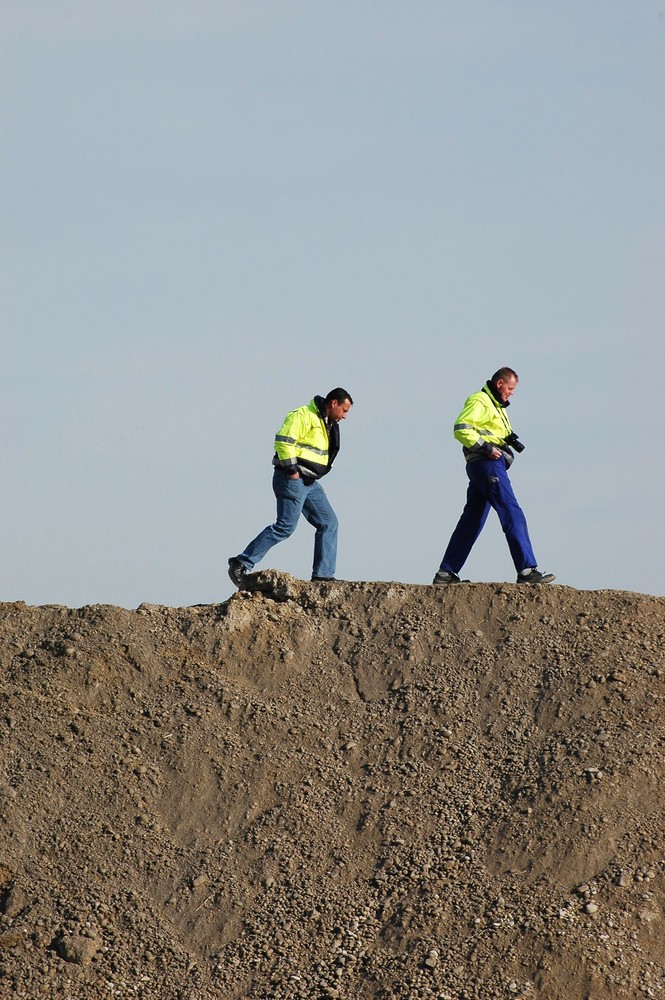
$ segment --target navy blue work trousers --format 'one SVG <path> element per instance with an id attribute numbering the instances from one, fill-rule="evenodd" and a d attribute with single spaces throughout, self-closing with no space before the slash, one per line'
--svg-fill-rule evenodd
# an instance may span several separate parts
<path id="1" fill-rule="evenodd" d="M 518 572 L 538 565 L 532 548 L 525 516 L 514 494 L 508 475 L 504 456 L 498 459 L 477 460 L 466 462 L 466 469 L 469 480 L 465 507 L 447 547 L 439 569 L 458 574 L 465 562 L 486 521 L 490 508 L 496 511 L 506 538 L 515 567 Z"/>

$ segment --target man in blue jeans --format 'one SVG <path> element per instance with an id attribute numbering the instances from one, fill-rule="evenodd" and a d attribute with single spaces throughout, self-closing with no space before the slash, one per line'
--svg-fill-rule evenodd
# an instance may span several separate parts
<path id="1" fill-rule="evenodd" d="M 467 399 L 454 427 L 454 435 L 463 447 L 469 483 L 465 507 L 450 540 L 433 583 L 439 586 L 462 582 L 458 575 L 482 529 L 492 507 L 498 514 L 517 573 L 517 584 L 547 584 L 555 579 L 553 574 L 539 571 L 529 536 L 526 519 L 513 492 L 507 472 L 514 458 L 513 448 L 519 453 L 525 449 L 513 431 L 506 411 L 519 379 L 514 369 L 502 367 L 488 380 L 481 390 Z"/>
<path id="2" fill-rule="evenodd" d="M 315 529 L 312 581 L 334 580 L 336 563 L 338 520 L 319 481 L 331 468 L 340 447 L 339 423 L 346 418 L 353 402 L 347 390 L 339 387 L 330 391 L 325 398 L 317 395 L 308 404 L 288 413 L 275 438 L 273 486 L 277 507 L 276 522 L 266 527 L 238 556 L 229 558 L 229 576 L 237 587 L 242 588 L 244 577 L 267 553 L 272 547 L 292 534 L 301 514 Z"/>

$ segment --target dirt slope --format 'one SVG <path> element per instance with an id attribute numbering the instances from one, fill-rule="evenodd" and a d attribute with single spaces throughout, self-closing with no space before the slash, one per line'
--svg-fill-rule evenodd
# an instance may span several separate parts
<path id="1" fill-rule="evenodd" d="M 149 1000 L 344 998 L 607 1000 L 665 996 L 665 838 L 663 801 L 665 745 L 665 599 L 623 592 L 476 584 L 442 588 L 383 583 L 304 583 L 267 571 L 251 578 L 256 592 L 239 594 L 223 605 L 177 609 L 144 605 L 137 610 L 0 605 L 0 996 L 22 998 L 140 997 Z"/>

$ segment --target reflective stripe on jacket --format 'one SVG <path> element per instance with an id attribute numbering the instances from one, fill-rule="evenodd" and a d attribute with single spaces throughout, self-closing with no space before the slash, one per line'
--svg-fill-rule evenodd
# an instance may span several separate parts
<path id="1" fill-rule="evenodd" d="M 325 400 L 320 396 L 316 396 L 308 405 L 300 407 L 288 413 L 275 438 L 275 455 L 273 459 L 273 465 L 291 472 L 299 471 L 307 478 L 320 478 L 329 471 L 339 448 L 339 433 L 336 423 L 329 430 L 325 416 Z"/>
<path id="2" fill-rule="evenodd" d="M 492 447 L 499 447 L 506 456 L 508 464 L 513 460 L 513 453 L 505 443 L 506 438 L 512 430 L 506 411 L 506 405 L 499 402 L 490 391 L 489 386 L 485 385 L 480 391 L 468 397 L 454 425 L 454 436 L 462 444 L 464 453 L 467 460 L 487 458 Z"/>

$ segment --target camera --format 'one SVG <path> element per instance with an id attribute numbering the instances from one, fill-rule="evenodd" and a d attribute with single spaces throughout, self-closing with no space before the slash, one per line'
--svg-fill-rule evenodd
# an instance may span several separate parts
<path id="1" fill-rule="evenodd" d="M 510 447 L 514 448 L 517 453 L 522 453 L 525 449 L 525 445 L 519 441 L 518 436 L 513 432 L 505 438 L 505 444 Z"/>

